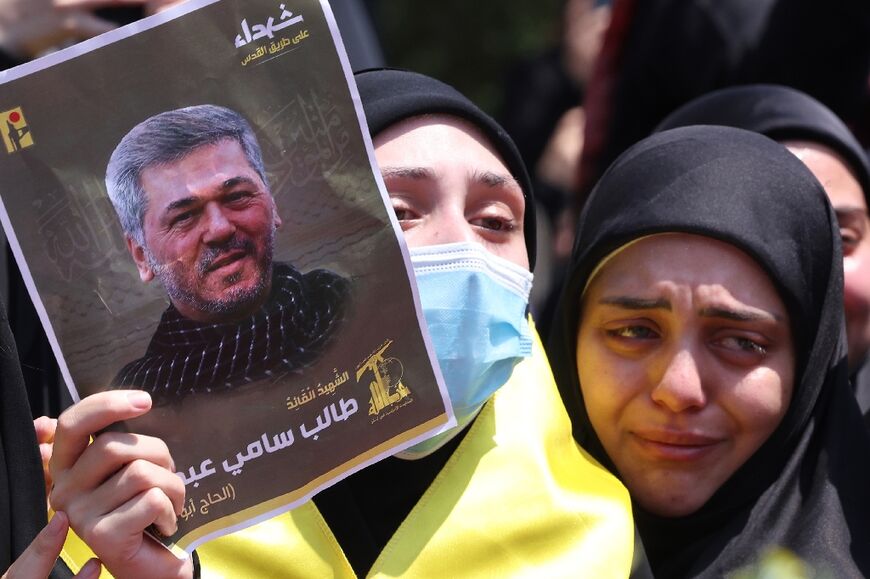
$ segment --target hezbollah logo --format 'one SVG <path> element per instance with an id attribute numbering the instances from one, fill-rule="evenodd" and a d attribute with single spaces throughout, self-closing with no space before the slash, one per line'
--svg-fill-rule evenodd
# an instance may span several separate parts
<path id="1" fill-rule="evenodd" d="M 393 405 L 410 394 L 408 388 L 401 382 L 403 371 L 402 363 L 397 359 L 385 356 L 385 352 L 392 343 L 389 339 L 357 369 L 357 382 L 366 372 L 371 371 L 374 377 L 368 386 L 371 393 L 369 415 L 378 415 L 384 409 Z"/>
<path id="2" fill-rule="evenodd" d="M 8 153 L 13 153 L 25 148 L 32 146 L 34 143 L 30 130 L 24 117 L 21 106 L 13 109 L 0 113 L 0 134 L 1 134 Z"/>

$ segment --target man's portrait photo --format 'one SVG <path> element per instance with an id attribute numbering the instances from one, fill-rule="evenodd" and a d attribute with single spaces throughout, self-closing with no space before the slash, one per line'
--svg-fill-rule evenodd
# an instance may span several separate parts
<path id="1" fill-rule="evenodd" d="M 160 282 L 170 301 L 143 356 L 125 365 L 111 383 L 114 388 L 136 388 L 148 391 L 159 405 L 193 394 L 223 391 L 264 379 L 275 380 L 315 363 L 345 317 L 351 286 L 346 278 L 323 268 L 302 273 L 289 263 L 273 262 L 274 231 L 282 225 L 269 184 L 259 144 L 249 123 L 239 113 L 216 105 L 198 105 L 160 113 L 143 121 L 127 133 L 113 151 L 106 170 L 106 187 L 124 232 L 127 246 L 143 283 Z"/>

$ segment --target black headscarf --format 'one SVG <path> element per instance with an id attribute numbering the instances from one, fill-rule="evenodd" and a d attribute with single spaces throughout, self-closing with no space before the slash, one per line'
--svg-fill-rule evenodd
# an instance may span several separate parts
<path id="1" fill-rule="evenodd" d="M 760 84 L 726 88 L 709 93 L 692 101 L 673 112 L 657 127 L 657 131 L 692 125 L 718 125 L 736 127 L 759 133 L 779 142 L 790 140 L 805 140 L 828 146 L 843 157 L 859 182 L 870 206 L 870 167 L 866 153 L 840 118 L 826 106 L 814 98 L 796 89 L 779 85 Z"/>
<path id="2" fill-rule="evenodd" d="M 789 311 L 797 361 L 792 400 L 780 425 L 752 457 L 694 514 L 676 518 L 656 516 L 635 505 L 636 522 L 654 573 L 660 577 L 720 577 L 756 560 L 766 545 L 782 545 L 819 569 L 824 568 L 835 576 L 870 576 L 870 442 L 848 384 L 842 298 L 842 262 L 837 223 L 820 184 L 797 158 L 766 137 L 738 129 L 706 126 L 676 129 L 652 136 L 629 149 L 607 171 L 594 190 L 580 221 L 575 246 L 551 341 L 551 364 L 580 443 L 618 475 L 588 420 L 576 371 L 576 342 L 582 292 L 597 263 L 632 240 L 657 233 L 680 232 L 710 237 L 733 245 L 751 256 L 767 273 Z"/>
<path id="3" fill-rule="evenodd" d="M 370 134 L 372 138 L 387 128 L 405 119 L 425 115 L 443 114 L 457 117 L 469 122 L 481 131 L 498 153 L 512 175 L 520 185 L 525 199 L 524 230 L 530 270 L 534 270 L 536 251 L 535 218 L 535 206 L 531 182 L 521 156 L 514 142 L 500 125 L 456 89 L 436 79 L 417 73 L 402 70 L 381 68 L 366 70 L 355 73 L 355 78 L 365 113 Z"/>
<path id="4" fill-rule="evenodd" d="M 44 478 L 36 438 L 17 352 L 6 314 L 5 306 L 0 302 L 0 572 L 4 572 L 29 544 L 46 523 L 47 517 Z"/>
<path id="5" fill-rule="evenodd" d="M 676 110 L 659 125 L 658 131 L 693 125 L 720 125 L 741 128 L 762 134 L 780 142 L 791 140 L 804 140 L 828 146 L 843 158 L 861 185 L 867 205 L 870 207 L 870 166 L 867 155 L 845 124 L 826 106 L 812 97 L 795 89 L 779 85 L 749 85 L 722 89 L 696 99 Z M 866 356 L 852 377 L 853 389 L 866 422 L 870 425 L 870 356 Z"/>

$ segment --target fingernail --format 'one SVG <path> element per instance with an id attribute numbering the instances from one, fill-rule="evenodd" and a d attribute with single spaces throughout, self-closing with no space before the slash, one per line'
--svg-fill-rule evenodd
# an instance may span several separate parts
<path id="1" fill-rule="evenodd" d="M 48 533 L 53 536 L 57 536 L 63 531 L 66 521 L 66 517 L 64 513 L 60 512 L 56 512 L 49 522 L 47 526 Z"/>
<path id="2" fill-rule="evenodd" d="M 135 409 L 139 410 L 148 409 L 151 405 L 151 399 L 149 393 L 142 391 L 134 391 L 127 394 L 128 400 Z"/>
<path id="3" fill-rule="evenodd" d="M 79 575 L 83 577 L 97 577 L 100 571 L 101 565 L 98 559 L 91 558 L 80 570 Z"/>

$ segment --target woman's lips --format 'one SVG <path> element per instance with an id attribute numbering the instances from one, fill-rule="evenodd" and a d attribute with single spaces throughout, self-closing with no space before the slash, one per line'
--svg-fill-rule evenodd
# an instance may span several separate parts
<path id="1" fill-rule="evenodd" d="M 705 457 L 712 452 L 723 442 L 722 438 L 694 432 L 666 430 L 647 430 L 643 431 L 635 431 L 631 433 L 638 445 L 649 455 L 659 460 L 672 461 L 694 461 Z"/>

